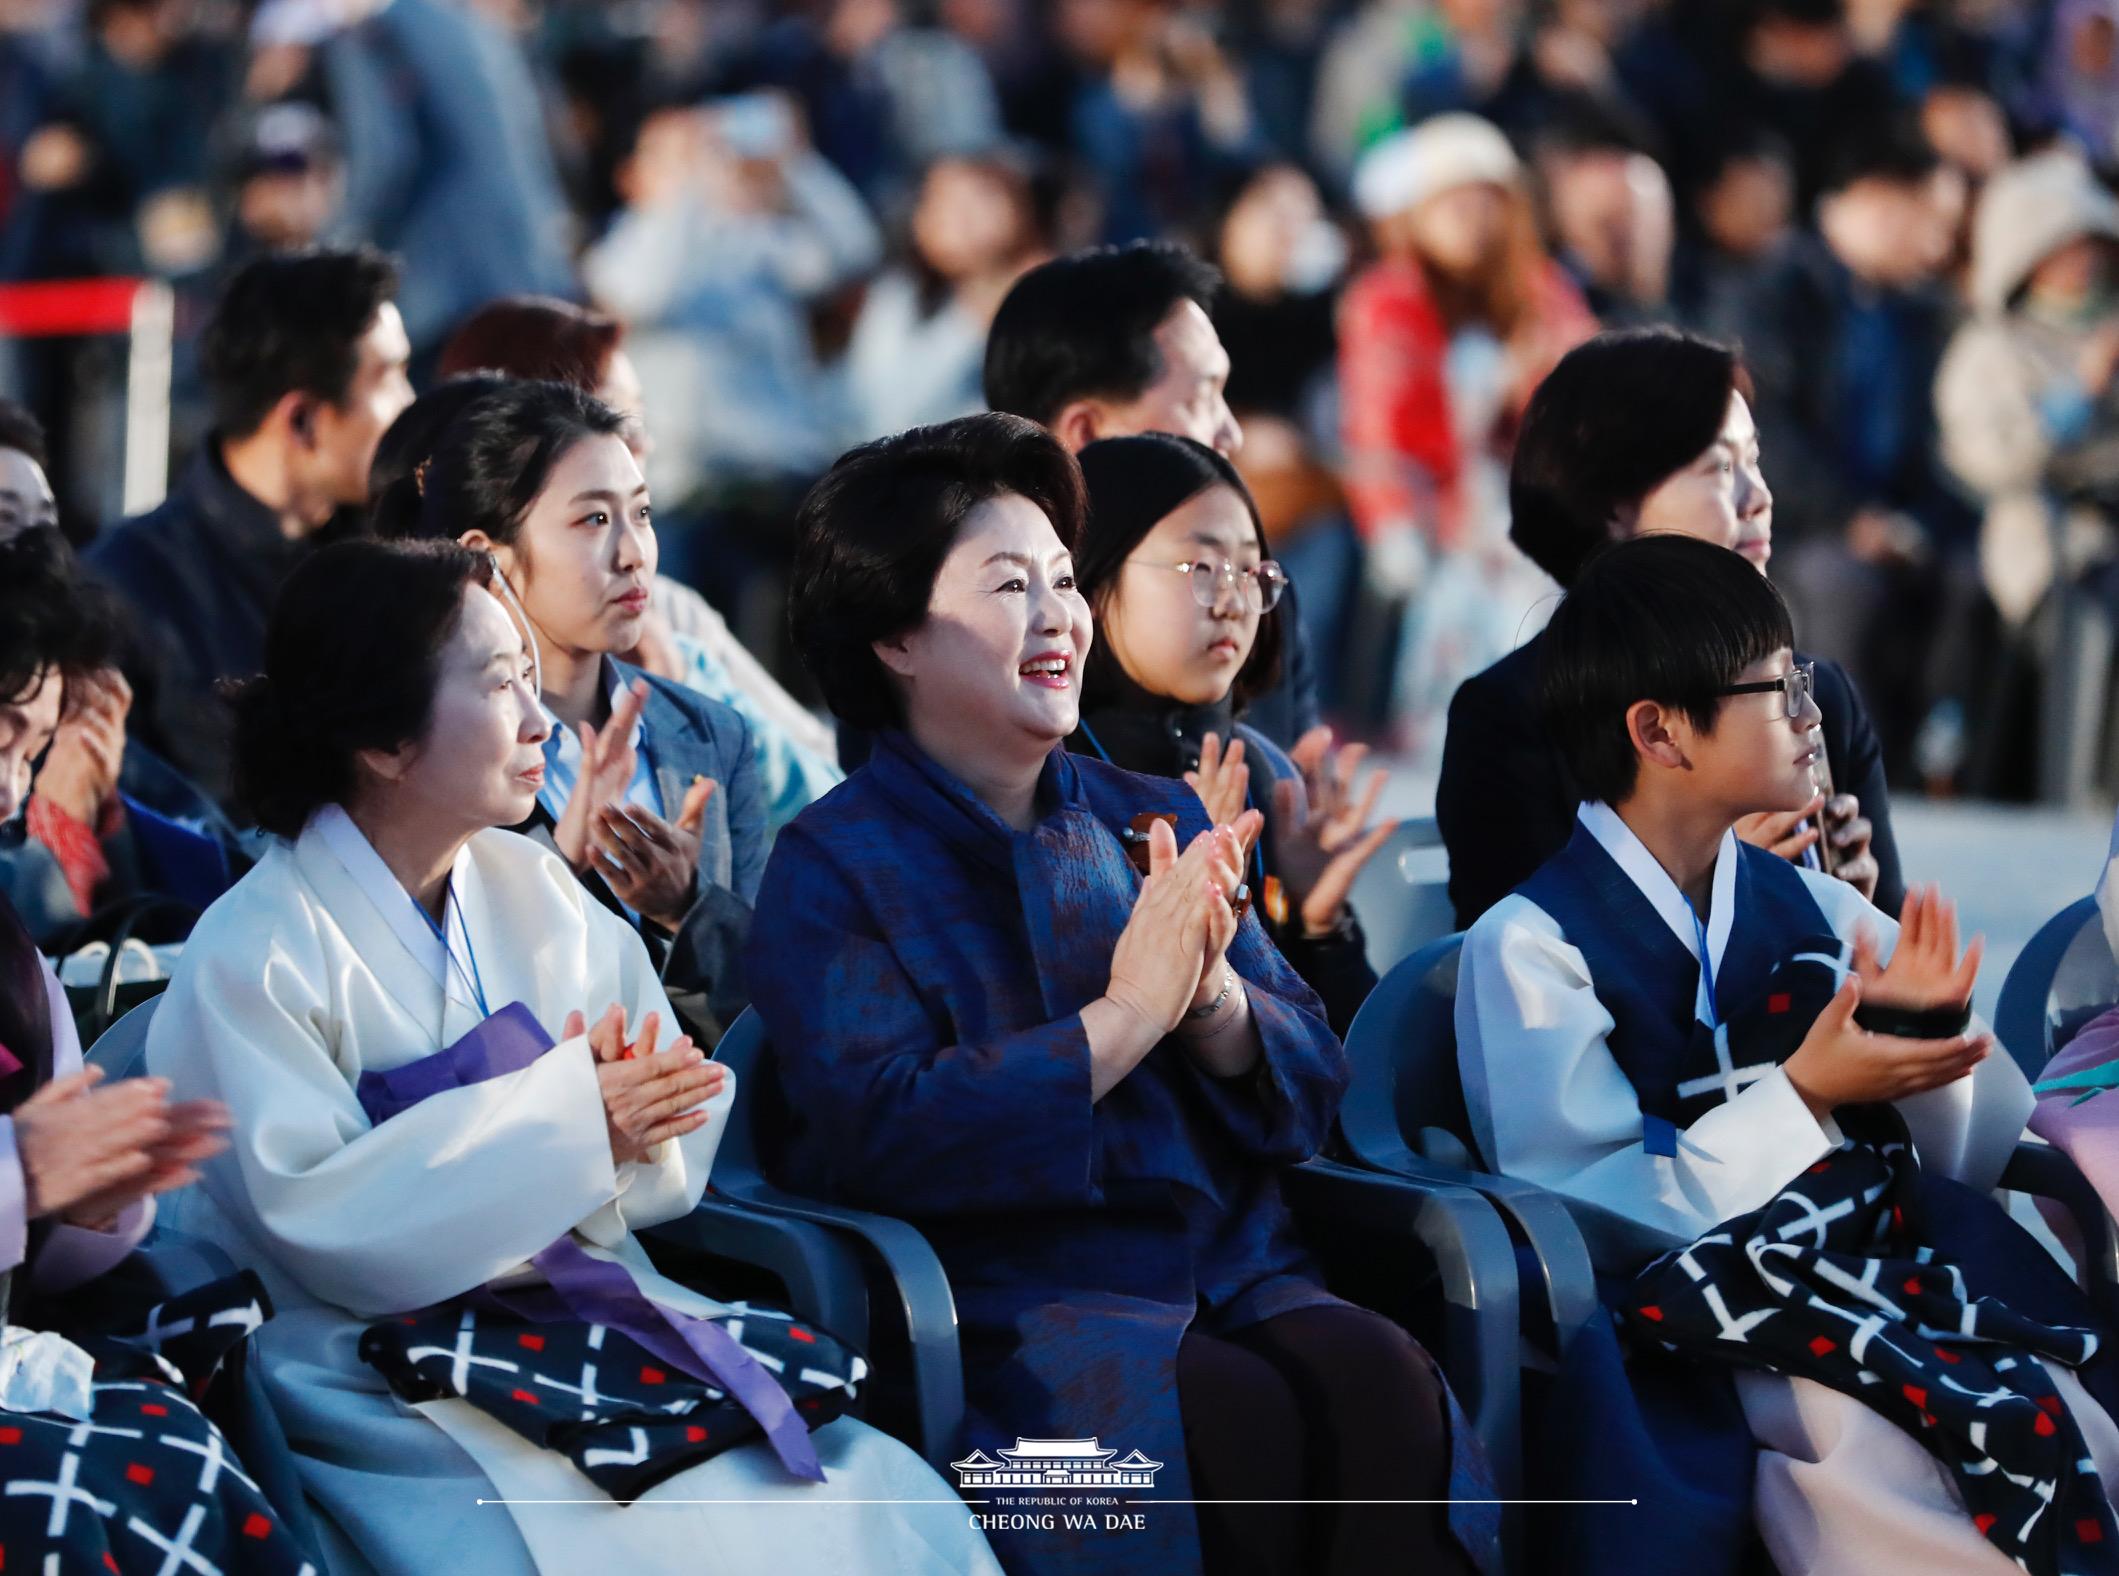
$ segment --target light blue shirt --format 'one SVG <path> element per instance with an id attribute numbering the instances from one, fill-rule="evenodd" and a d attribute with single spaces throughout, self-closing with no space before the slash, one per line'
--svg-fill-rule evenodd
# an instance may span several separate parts
<path id="1" fill-rule="evenodd" d="M 545 743 L 546 777 L 538 799 L 555 821 L 562 818 L 581 773 L 583 753 L 579 738 L 573 727 L 561 721 L 539 701 L 551 731 Z M 636 721 L 630 742 L 635 754 L 635 770 L 622 802 L 649 810 L 658 815 L 666 815 L 644 735 L 644 723 Z M 610 703 L 615 709 L 625 686 L 614 681 L 610 691 Z"/>

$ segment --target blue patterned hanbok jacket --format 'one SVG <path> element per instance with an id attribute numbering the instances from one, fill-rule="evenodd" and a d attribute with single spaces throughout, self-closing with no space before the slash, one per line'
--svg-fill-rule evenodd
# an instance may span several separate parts
<path id="1" fill-rule="evenodd" d="M 1256 1073 L 1225 1082 L 1204 1072 L 1176 1039 L 1166 1040 L 1099 1102 L 1090 1101 L 1090 1053 L 1079 1010 L 1104 992 L 1113 950 L 1140 884 L 1117 833 L 1140 811 L 1176 811 L 1180 847 L 1207 825 L 1199 799 L 1179 783 L 1140 776 L 1056 748 L 1041 777 L 1037 827 L 1019 835 L 900 733 L 882 737 L 868 765 L 799 816 L 780 836 L 763 879 L 746 965 L 755 1003 L 775 1045 L 783 1132 L 766 1162 L 783 1186 L 916 1221 L 949 1269 L 962 1326 L 969 1411 L 964 1447 L 989 1454 L 1027 1438 L 1088 1438 L 1165 1463 L 1152 1488 L 1113 1491 L 1153 1501 L 1190 1498 L 1174 1371 L 1179 1341 L 1192 1323 L 1217 1333 L 1333 1299 L 1294 1232 L 1275 1174 L 1323 1144 L 1348 1077 L 1343 1052 L 1316 997 L 1247 915 L 1228 959 L 1246 982 L 1265 1053 Z M 1045 1573 L 1119 1569 L 1179 1573 L 1199 1568 L 1196 1518 L 1174 1502 L 1135 1532 L 993 1534 L 1011 1570 Z"/>

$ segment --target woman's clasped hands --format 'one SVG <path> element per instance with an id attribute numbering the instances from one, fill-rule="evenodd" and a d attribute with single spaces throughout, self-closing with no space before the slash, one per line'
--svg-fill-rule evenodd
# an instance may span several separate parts
<path id="1" fill-rule="evenodd" d="M 659 1051 L 660 1014 L 649 1012 L 637 1038 L 628 1038 L 626 1012 L 614 1002 L 591 1027 L 580 1010 L 568 1014 L 561 1038 L 570 1039 L 586 1034 L 596 1067 L 614 1165 L 646 1160 L 658 1145 L 703 1128 L 708 1118 L 704 1104 L 719 1094 L 726 1083 L 727 1069 L 711 1061 L 683 1034 Z"/>
<path id="2" fill-rule="evenodd" d="M 1226 980 L 1225 951 L 1235 936 L 1239 920 L 1233 902 L 1241 883 L 1245 851 L 1258 834 L 1262 817 L 1252 809 L 1197 835 L 1181 854 L 1168 823 L 1157 820 L 1149 832 L 1150 870 L 1115 948 L 1106 998 L 1120 1005 L 1161 1037 L 1175 1030 L 1190 1010 L 1207 1006 L 1219 998 Z"/>

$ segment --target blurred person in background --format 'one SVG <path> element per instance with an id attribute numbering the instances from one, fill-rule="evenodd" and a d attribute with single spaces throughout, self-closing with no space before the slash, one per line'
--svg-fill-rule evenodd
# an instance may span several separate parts
<path id="1" fill-rule="evenodd" d="M 2119 0 L 2059 0 L 2053 9 L 2043 78 L 2044 106 L 2061 128 L 2078 140 L 2091 158 L 2103 165 L 2119 159 Z"/>
<path id="2" fill-rule="evenodd" d="M 1552 583 L 1507 539 L 1506 466 L 1514 431 L 1533 389 L 1559 357 L 1596 328 L 1578 289 L 1540 245 L 1520 162 L 1498 129 L 1472 115 L 1446 115 L 1372 147 L 1355 174 L 1355 200 L 1369 222 L 1379 257 L 1348 287 L 1338 335 L 1344 477 L 1355 523 L 1368 546 L 1367 630 L 1359 633 L 1349 676 L 1375 683 L 1389 673 L 1386 715 L 1417 766 L 1431 772 L 1440 758 L 1445 707 L 1460 682 L 1524 640 Z"/>
<path id="3" fill-rule="evenodd" d="M 1708 114 L 1731 115 L 1770 126 L 1786 140 L 1794 153 L 1799 201 L 1806 211 L 1821 195 L 1840 140 L 1850 129 L 1861 127 L 1897 101 L 1891 74 L 1883 64 L 1860 54 L 1845 0 L 1743 0 L 1722 10 L 1735 33 L 1734 60 L 1713 70 L 1714 100 Z M 1688 129 L 1684 125 L 1665 127 L 1666 135 L 1681 139 Z"/>
<path id="4" fill-rule="evenodd" d="M 1874 708 L 1893 780 L 1919 777 L 1938 789 L 1954 786 L 1966 765 L 1991 615 L 1977 576 L 1975 515 L 1942 463 L 1933 392 L 1953 310 L 1937 279 L 1952 253 L 1963 184 L 1903 120 L 1887 118 L 1850 130 L 1835 150 L 1815 212 L 1817 230 L 1756 281 L 1731 318 L 1757 386 L 1756 412 L 1764 446 L 1776 457 L 1777 511 L 1783 542 L 1779 583 L 1792 604 L 1805 645 L 1835 654 Z"/>
<path id="5" fill-rule="evenodd" d="M 1972 266 L 1974 316 L 1952 339 L 1935 386 L 1944 453 L 1951 467 L 1985 504 L 1978 552 L 1986 588 L 2010 630 L 2024 631 L 2055 584 L 2076 582 L 2114 557 L 2119 499 L 2119 203 L 2072 149 L 2057 149 L 2010 166 L 1987 187 L 1978 212 Z"/>
<path id="6" fill-rule="evenodd" d="M 1533 164 L 1544 199 L 1556 257 L 1574 278 L 1596 318 L 1607 327 L 1668 321 L 1673 314 L 1670 298 L 1675 231 L 1675 205 L 1669 178 L 1647 147 L 1648 130 L 1582 99 L 1559 109 L 1533 139 Z"/>
<path id="7" fill-rule="evenodd" d="M 261 252 L 293 250 L 320 243 L 334 220 L 343 195 L 343 166 L 331 125 L 313 105 L 290 100 L 263 105 L 250 116 L 235 143 L 231 166 L 230 234 L 223 248 L 224 260 L 238 264 Z"/>
<path id="8" fill-rule="evenodd" d="M 224 802 L 229 784 L 229 722 L 214 686 L 224 677 L 245 677 L 259 668 L 266 617 L 282 580 L 328 531 L 366 502 L 369 467 L 382 432 L 411 401 L 406 331 L 395 301 L 399 275 L 389 258 L 367 248 L 274 255 L 257 259 L 232 279 L 205 330 L 202 360 L 213 409 L 213 428 L 162 505 L 104 531 L 87 554 L 91 567 L 120 593 L 131 613 L 126 672 L 137 696 L 130 724 L 155 751 Z"/>
<path id="9" fill-rule="evenodd" d="M 597 303 L 630 325 L 629 349 L 639 370 L 645 404 L 659 413 L 650 473 L 658 494 L 679 504 L 695 493 L 716 501 L 751 492 L 776 500 L 760 514 L 783 523 L 781 508 L 836 457 L 841 423 L 812 338 L 809 311 L 871 272 L 882 255 L 881 233 L 858 191 L 809 142 L 789 99 L 761 92 L 694 105 L 674 104 L 649 113 L 618 176 L 625 206 L 583 258 L 584 276 Z"/>
<path id="10" fill-rule="evenodd" d="M 1350 248 L 1311 178 L 1296 164 L 1271 162 L 1239 185 L 1219 223 L 1217 260 L 1226 280 L 1213 309 L 1214 324 L 1232 363 L 1226 397 L 1246 439 L 1234 458 L 1259 511 L 1266 538 L 1290 579 L 1302 581 L 1300 612 L 1324 710 L 1336 709 L 1345 610 L 1358 573 L 1360 553 L 1337 476 L 1337 413 L 1334 326 Z"/>
<path id="11" fill-rule="evenodd" d="M 784 690 L 739 642 L 718 612 L 688 585 L 658 572 L 639 644 L 618 654 L 622 660 L 683 685 L 740 713 L 751 728 L 751 744 L 767 802 L 768 838 L 809 803 L 840 781 L 831 730 Z M 626 441 L 643 465 L 652 448 L 639 379 L 624 348 L 624 326 L 612 317 L 549 297 L 511 297 L 482 308 L 456 329 L 443 349 L 437 369 L 446 381 L 425 398 L 436 399 L 457 379 L 485 370 L 513 378 L 563 382 L 595 396 L 626 419 Z M 430 457 L 445 421 L 435 425 L 421 459 Z"/>
<path id="12" fill-rule="evenodd" d="M 780 612 L 792 549 L 785 526 L 801 490 L 834 459 L 843 422 L 836 385 L 823 368 L 812 318 L 868 275 L 883 255 L 880 230 L 857 189 L 809 143 L 795 105 L 783 95 L 760 92 L 695 104 L 675 102 L 651 110 L 618 174 L 625 205 L 582 261 L 592 298 L 632 327 L 628 345 L 659 423 L 648 474 L 670 510 L 698 517 L 689 578 L 726 611 L 743 642 L 785 681 L 796 673 Z"/>
<path id="13" fill-rule="evenodd" d="M 1033 173 L 1019 157 L 995 153 L 944 157 L 927 168 L 909 218 L 905 257 L 869 283 L 841 367 L 849 410 L 848 440 L 856 443 L 983 410 L 980 379 L 987 334 L 1000 303 L 1018 276 L 1046 256 L 1050 239 Z"/>
<path id="14" fill-rule="evenodd" d="M 253 92 L 259 90 L 258 69 L 277 53 L 289 57 L 288 78 L 310 67 L 343 142 L 346 192 L 337 233 L 395 252 L 405 262 L 401 307 L 409 339 L 424 363 L 463 314 L 488 300 L 515 292 L 567 293 L 573 286 L 570 223 L 537 86 L 521 43 L 475 6 L 439 0 L 267 0 L 253 18 Z"/>
<path id="15" fill-rule="evenodd" d="M 204 29 L 198 0 L 91 0 L 84 12 L 87 36 L 82 54 L 58 73 L 44 122 L 23 147 L 19 171 L 24 189 L 36 197 L 16 221 L 28 227 L 15 243 L 34 257 L 33 271 L 48 276 L 187 272 L 211 260 L 218 246 L 207 192 L 211 175 L 209 129 L 236 89 L 236 58 L 229 40 Z"/>
<path id="16" fill-rule="evenodd" d="M 1069 143 L 1074 157 L 1089 171 L 1103 206 L 1102 238 L 1113 243 L 1177 234 L 1218 179 L 1246 166 L 1266 151 L 1240 72 L 1212 26 L 1213 17 L 1166 0 L 1057 0 L 1053 24 L 1058 42 L 1076 68 L 1077 83 L 1069 115 Z"/>
<path id="17" fill-rule="evenodd" d="M 1698 176 L 1685 211 L 1691 227 L 1682 237 L 1674 268 L 1674 292 L 1679 319 L 1712 339 L 1740 340 L 1746 305 L 1797 235 L 1792 152 L 1776 132 L 1753 123 L 1735 122 L 1716 128 L 1693 159 Z"/>
<path id="18" fill-rule="evenodd" d="M 1612 0 L 1561 0 L 1535 10 L 1523 0 L 1435 0 L 1429 32 L 1422 38 L 1401 90 L 1402 122 L 1412 126 L 1441 113 L 1474 113 L 1502 127 L 1520 144 L 1529 143 L 1569 102 L 1589 98 L 1622 113 L 1624 95 L 1609 51 L 1618 38 L 1622 5 Z"/>
<path id="19" fill-rule="evenodd" d="M 782 8 L 729 73 L 735 85 L 783 90 L 799 102 L 817 149 L 879 207 L 894 207 L 907 197 L 925 170 L 944 157 L 982 154 L 997 146 L 1001 136 L 1000 110 L 991 76 L 977 52 L 948 28 L 920 23 L 911 13 L 923 8 L 892 0 L 816 0 Z"/>

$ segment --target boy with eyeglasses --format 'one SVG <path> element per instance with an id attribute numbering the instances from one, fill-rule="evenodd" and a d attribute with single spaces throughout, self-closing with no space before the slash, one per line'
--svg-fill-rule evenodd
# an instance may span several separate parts
<path id="1" fill-rule="evenodd" d="M 1631 1429 L 1603 1416 L 1585 1436 L 1569 1481 L 1641 1501 L 1628 1515 L 1695 1573 L 1737 1568 L 1750 1519 L 1782 1573 L 2105 1569 L 2119 1547 L 2107 1486 L 2119 1480 L 2119 1441 L 2092 1311 L 2068 1277 L 1989 1198 L 2033 1102 L 2022 1074 L 1969 1013 L 1980 943 L 1960 952 L 1954 907 L 1933 889 L 1912 892 L 1896 925 L 1851 887 L 1736 840 L 1740 816 L 1799 807 L 1813 797 L 1812 678 L 1792 661 L 1790 620 L 1777 592 L 1735 552 L 1692 538 L 1656 535 L 1616 545 L 1586 566 L 1548 628 L 1541 689 L 1547 727 L 1585 796 L 1569 843 L 1468 932 L 1455 999 L 1459 1058 L 1471 1131 L 1493 1168 L 1582 1200 L 1606 1292 L 1632 1347 Z M 1593 1411 L 1595 1338 L 1577 1352 L 1559 1393 Z"/>

